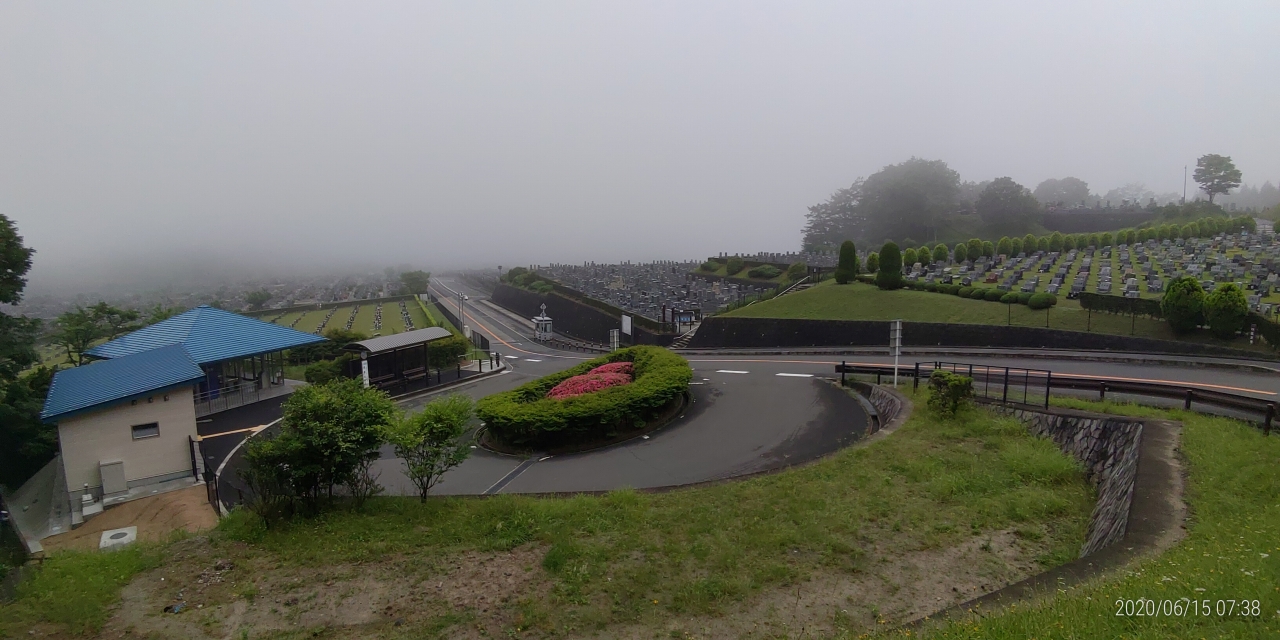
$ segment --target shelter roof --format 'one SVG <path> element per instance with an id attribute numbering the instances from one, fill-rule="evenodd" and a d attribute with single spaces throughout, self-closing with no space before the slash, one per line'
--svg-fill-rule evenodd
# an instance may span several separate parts
<path id="1" fill-rule="evenodd" d="M 425 328 L 351 343 L 345 349 L 356 351 L 364 351 L 373 354 L 425 343 L 432 341 L 450 337 L 452 334 L 446 329 L 439 327 L 429 327 Z"/>
<path id="2" fill-rule="evenodd" d="M 203 305 L 88 350 L 85 355 L 103 359 L 114 359 L 172 345 L 182 345 L 192 361 L 202 365 L 209 363 L 263 354 L 325 341 L 324 337 L 299 331 L 205 305 Z"/>
<path id="3" fill-rule="evenodd" d="M 191 384 L 203 378 L 205 374 L 182 345 L 176 344 L 60 371 L 54 376 L 41 413 L 41 421 L 52 422 L 77 414 L 165 390 Z"/>

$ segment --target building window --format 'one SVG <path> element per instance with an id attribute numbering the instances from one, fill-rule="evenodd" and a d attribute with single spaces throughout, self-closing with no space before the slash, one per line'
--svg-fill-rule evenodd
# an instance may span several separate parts
<path id="1" fill-rule="evenodd" d="M 159 427 L 158 423 L 147 423 L 149 424 L 136 425 L 132 426 L 132 438 L 135 440 L 159 436 Z"/>

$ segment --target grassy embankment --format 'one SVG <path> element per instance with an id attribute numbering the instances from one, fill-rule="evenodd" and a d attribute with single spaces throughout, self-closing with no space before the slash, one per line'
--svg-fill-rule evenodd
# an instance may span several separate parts
<path id="1" fill-rule="evenodd" d="M 310 576 L 288 588 L 302 594 L 340 577 L 330 571 L 378 572 L 365 576 L 400 583 L 416 596 L 406 628 L 441 620 L 520 631 L 573 634 L 628 624 L 663 630 L 673 617 L 716 616 L 738 610 L 749 597 L 785 593 L 812 578 L 877 580 L 881 567 L 906 555 L 939 553 L 1004 535 L 1026 563 L 1043 568 L 1073 559 L 1082 541 L 1093 498 L 1078 466 L 1048 442 L 1030 437 L 1018 422 L 973 409 L 950 421 L 933 418 L 922 408 L 893 436 L 861 448 L 847 449 L 808 467 L 723 485 L 657 494 L 617 491 L 601 496 L 547 498 L 501 495 L 491 499 L 435 498 L 423 504 L 412 498 L 376 498 L 361 512 L 343 510 L 266 531 L 250 514 L 236 512 L 211 535 L 212 552 L 246 569 L 228 600 L 259 594 L 281 576 Z M 15 603 L 0 607 L 0 629 L 14 634 L 44 621 L 77 629 L 98 629 L 121 584 L 174 552 L 166 547 L 140 547 L 121 554 L 67 553 L 53 556 Z M 511 601 L 458 610 L 432 591 L 460 561 L 510 550 L 533 558 L 530 565 L 510 570 L 535 576 L 533 587 L 511 594 Z M 843 603 L 862 624 L 880 615 L 874 602 Z M 347 630 L 362 637 L 390 630 L 374 626 Z"/>
<path id="2" fill-rule="evenodd" d="M 772 284 L 777 284 L 786 281 L 785 272 L 771 279 L 752 278 L 747 275 L 751 267 L 745 267 L 737 273 L 733 274 L 728 274 L 726 265 L 720 262 L 718 268 L 713 271 L 706 271 L 698 269 L 692 273 L 703 275 L 711 275 L 725 277 L 731 277 L 744 280 L 749 280 L 763 285 Z"/>
<path id="3" fill-rule="evenodd" d="M 1017 639 L 1064 640 L 1099 638 L 1280 638 L 1280 465 L 1280 438 L 1263 436 L 1256 428 L 1226 419 L 1179 411 L 1166 411 L 1140 406 L 1055 399 L 1055 404 L 1089 410 L 1175 419 L 1184 422 L 1181 450 L 1188 470 L 1186 495 L 1191 519 L 1187 538 L 1163 555 L 1146 561 L 1121 574 L 1068 590 L 1054 599 L 1030 606 L 1021 606 L 981 620 L 955 624 L 927 633 L 926 637 L 953 639 Z M 1117 600 L 1137 600 L 1143 598 L 1158 602 L 1183 599 L 1207 602 L 1213 614 L 1152 617 L 1117 616 Z M 1216 611 L 1219 600 L 1260 600 L 1259 616 L 1241 616 L 1238 603 L 1235 615 L 1218 616 Z"/>
<path id="4" fill-rule="evenodd" d="M 906 289 L 883 291 L 873 285 L 858 283 L 838 285 L 832 280 L 827 280 L 809 289 L 751 305 L 723 314 L 730 317 L 796 318 L 842 320 L 901 320 L 926 322 L 1023 326 L 1092 332 L 1204 343 L 1240 349 L 1251 349 L 1271 353 L 1270 349 L 1262 344 L 1250 346 L 1246 338 L 1229 341 L 1218 340 L 1205 331 L 1178 337 L 1163 320 L 1095 312 L 1090 314 L 1075 301 L 1059 296 L 1057 305 L 1048 310 L 1034 311 L 1023 305 L 1007 305 L 997 302 L 961 298 L 955 295 Z"/>

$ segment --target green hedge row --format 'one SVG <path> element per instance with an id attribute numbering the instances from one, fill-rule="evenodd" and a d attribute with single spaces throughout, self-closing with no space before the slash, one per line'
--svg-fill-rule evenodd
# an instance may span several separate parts
<path id="1" fill-rule="evenodd" d="M 1162 318 L 1161 301 L 1153 299 L 1129 298 L 1113 295 L 1105 295 L 1085 292 L 1081 292 L 1079 296 L 1081 307 L 1087 310 L 1094 310 L 1112 313 L 1130 315 L 1142 315 L 1157 318 Z"/>
<path id="2" fill-rule="evenodd" d="M 545 448 L 582 443 L 606 438 L 619 430 L 628 430 L 641 427 L 687 390 L 692 374 L 689 364 L 685 359 L 661 347 L 638 346 L 620 350 L 525 384 L 512 390 L 488 396 L 477 403 L 476 414 L 496 439 L 505 444 L 518 447 Z M 600 365 L 620 361 L 633 362 L 634 378 L 633 383 L 561 400 L 547 399 L 545 393 L 563 380 L 586 372 Z"/>

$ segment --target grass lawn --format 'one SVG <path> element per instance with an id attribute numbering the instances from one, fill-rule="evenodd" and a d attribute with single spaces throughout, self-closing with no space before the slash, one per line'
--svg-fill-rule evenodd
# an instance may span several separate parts
<path id="1" fill-rule="evenodd" d="M 289 327 L 293 321 L 306 314 L 303 312 L 291 312 L 286 314 L 279 319 L 275 321 L 275 324 L 282 326 Z"/>
<path id="2" fill-rule="evenodd" d="M 294 328 L 305 333 L 311 333 L 315 331 L 318 324 L 328 315 L 330 308 L 326 307 L 325 309 L 312 310 L 305 313 Z M 341 311 L 337 311 L 334 315 L 329 324 L 324 328 L 328 328 L 334 324 L 334 319 L 338 318 Z M 341 322 L 345 323 L 345 317 L 343 317 Z"/>
<path id="3" fill-rule="evenodd" d="M 370 336 L 376 331 L 372 328 L 375 315 L 376 303 L 365 303 L 361 305 L 351 329 Z M 342 314 L 346 314 L 343 319 L 343 323 L 337 326 L 344 326 L 345 322 L 350 316 L 352 307 L 345 307 L 337 313 Z M 389 332 L 379 330 L 379 332 L 385 334 Z M 386 319 L 384 308 L 384 323 Z"/>
<path id="4" fill-rule="evenodd" d="M 20 565 L 25 559 L 25 551 L 16 533 L 9 523 L 0 523 L 0 580 L 10 571 Z"/>
<path id="5" fill-rule="evenodd" d="M 437 325 L 428 317 L 421 303 L 415 300 L 405 301 L 405 307 L 414 324 L 414 329 L 420 329 Z M 399 313 L 399 303 L 392 309 L 394 318 L 391 321 L 407 330 Z M 386 315 L 386 311 L 384 308 L 384 322 L 388 321 Z"/>
<path id="6" fill-rule="evenodd" d="M 210 537 L 202 563 L 230 557 L 239 572 L 199 595 L 213 626 L 221 623 L 232 602 L 245 600 L 247 617 L 271 615 L 281 621 L 318 603 L 312 627 L 327 626 L 325 637 L 417 637 L 578 635 L 640 629 L 682 637 L 671 625 L 711 619 L 753 634 L 750 621 L 788 620 L 801 589 L 821 591 L 812 585 L 855 582 L 869 594 L 859 599 L 838 596 L 806 613 L 818 625 L 865 629 L 882 616 L 909 616 L 890 603 L 901 596 L 894 580 L 937 582 L 938 575 L 963 575 L 993 587 L 1076 557 L 1094 499 L 1078 465 L 1049 442 L 1031 437 L 1020 423 L 973 408 L 950 420 L 930 415 L 919 397 L 917 413 L 892 436 L 791 471 L 715 486 L 650 495 L 622 489 L 602 496 L 552 498 L 500 495 L 490 498 L 374 498 L 363 511 L 341 510 L 267 530 L 249 513 L 235 512 Z M 103 592 L 115 592 L 132 574 L 152 567 L 145 547 L 125 553 L 57 556 L 14 604 L 0 606 L 0 631 L 14 634 L 42 621 L 82 629 L 99 629 L 112 597 L 95 595 L 71 616 L 64 609 L 79 598 L 84 579 L 100 580 Z M 411 604 L 394 609 L 416 636 L 379 622 L 315 622 L 335 589 L 349 599 L 366 592 L 403 593 Z M 158 548 L 164 567 L 137 578 L 167 599 L 177 589 L 197 590 L 193 580 L 206 566 L 185 559 L 189 544 Z M 919 578 L 895 575 L 902 561 L 927 573 Z M 969 587 L 944 593 L 951 602 L 967 598 Z M 502 593 L 480 603 L 467 598 L 496 589 Z M 963 547 L 975 556 L 962 561 L 946 559 Z M 485 571 L 470 589 L 458 590 L 476 571 Z M 146 601 L 139 611 L 158 610 L 164 603 Z M 895 606 L 935 606 L 931 598 Z"/>
<path id="7" fill-rule="evenodd" d="M 1187 467 L 1187 496 L 1191 517 L 1187 537 L 1178 546 L 1119 575 L 1068 590 L 1053 600 L 1028 607 L 1023 606 L 977 621 L 955 624 L 927 633 L 925 637 L 966 639 L 989 638 L 1087 639 L 1094 638 L 1280 638 L 1280 465 L 1280 437 L 1264 437 L 1257 429 L 1231 420 L 1178 411 L 1165 411 L 1138 406 L 1056 399 L 1055 404 L 1095 411 L 1170 418 L 1184 422 L 1181 448 Z M 1239 604 L 1234 615 L 1202 615 L 1142 617 L 1116 616 L 1117 600 L 1194 600 L 1215 609 L 1219 600 L 1260 601 L 1259 616 L 1241 616 Z"/>
<path id="8" fill-rule="evenodd" d="M 1047 311 L 1034 311 L 1023 305 L 1006 305 L 996 302 L 966 299 L 954 295 L 905 289 L 885 292 L 873 285 L 858 283 L 838 285 L 831 279 L 809 289 L 751 305 L 723 314 L 729 317 L 798 318 L 845 320 L 901 320 L 927 322 L 1027 326 L 1134 336 L 1162 339 L 1190 341 L 1269 352 L 1269 348 L 1262 344 L 1251 346 L 1243 339 L 1227 342 L 1215 339 L 1206 330 L 1184 336 L 1176 336 L 1165 322 L 1155 319 L 1094 312 L 1090 314 L 1075 301 L 1059 296 L 1057 305 Z"/>

